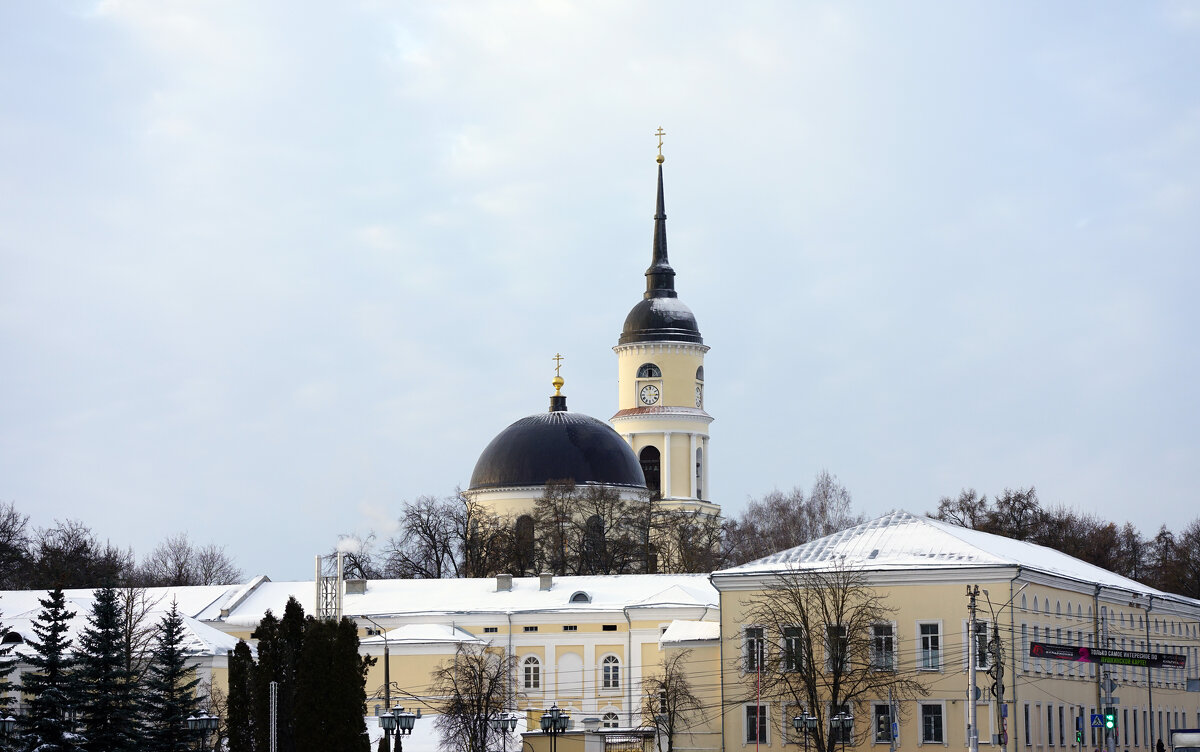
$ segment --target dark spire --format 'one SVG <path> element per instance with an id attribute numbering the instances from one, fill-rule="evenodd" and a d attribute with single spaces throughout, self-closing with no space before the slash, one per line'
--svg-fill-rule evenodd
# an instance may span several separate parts
<path id="1" fill-rule="evenodd" d="M 645 274 L 647 281 L 647 288 L 643 298 L 678 297 L 674 287 L 675 272 L 669 264 L 668 257 L 665 220 L 666 222 L 664 195 L 662 161 L 659 157 L 658 174 L 657 199 L 653 238 L 652 262 Z"/>

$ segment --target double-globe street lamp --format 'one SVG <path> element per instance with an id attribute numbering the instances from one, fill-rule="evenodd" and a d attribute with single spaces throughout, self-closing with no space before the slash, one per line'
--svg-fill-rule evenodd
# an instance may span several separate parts
<path id="1" fill-rule="evenodd" d="M 502 752 L 507 752 L 507 738 L 508 734 L 514 731 L 516 727 L 518 718 L 516 714 L 503 711 L 496 717 L 490 719 L 489 723 L 493 731 L 501 733 L 502 739 Z"/>
<path id="2" fill-rule="evenodd" d="M 219 722 L 218 716 L 205 713 L 198 716 L 189 716 L 186 720 L 186 724 L 187 728 L 190 732 L 197 733 L 201 736 L 201 749 L 207 749 L 207 739 L 209 734 L 217 730 Z"/>
<path id="3" fill-rule="evenodd" d="M 792 723 L 795 730 L 801 734 L 803 738 L 804 749 L 807 752 L 809 736 L 816 731 L 818 723 L 818 717 L 805 714 L 806 715 L 796 716 L 792 719 Z"/>
<path id="4" fill-rule="evenodd" d="M 840 712 L 831 719 L 831 727 L 835 730 L 840 732 L 837 736 L 839 737 L 844 751 L 848 739 L 852 736 L 853 718 L 849 713 L 844 712 Z"/>
<path id="5" fill-rule="evenodd" d="M 415 713 L 406 710 L 398 704 L 392 710 L 381 715 L 379 719 L 379 723 L 387 733 L 396 732 L 396 748 L 398 752 L 402 752 L 402 738 L 410 734 L 414 727 L 416 719 L 420 717 L 420 709 Z"/>
<path id="6" fill-rule="evenodd" d="M 553 704 L 551 708 L 542 714 L 540 721 L 541 730 L 551 735 L 551 752 L 557 752 L 557 736 L 566 731 L 569 725 L 569 715 Z"/>

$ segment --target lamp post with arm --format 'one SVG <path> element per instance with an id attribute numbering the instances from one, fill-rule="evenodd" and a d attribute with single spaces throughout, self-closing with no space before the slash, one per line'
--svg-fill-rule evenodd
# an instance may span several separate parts
<path id="1" fill-rule="evenodd" d="M 831 719 L 831 726 L 841 732 L 838 735 L 842 744 L 842 749 L 844 750 L 848 737 L 852 735 L 853 719 L 849 713 L 844 712 L 840 712 Z"/>
<path id="2" fill-rule="evenodd" d="M 391 708 L 390 695 L 391 684 L 390 679 L 390 666 L 389 643 L 386 630 L 380 625 L 368 616 L 362 615 L 361 617 L 372 624 L 378 633 L 383 638 L 384 644 L 384 705 L 385 709 Z M 385 726 L 385 735 L 388 750 L 392 750 L 391 741 L 391 730 Z M 381 716 L 380 724 L 384 723 Z"/>

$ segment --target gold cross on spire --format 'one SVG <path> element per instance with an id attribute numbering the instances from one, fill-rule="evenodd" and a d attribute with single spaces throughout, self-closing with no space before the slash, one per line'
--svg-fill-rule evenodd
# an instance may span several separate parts
<path id="1" fill-rule="evenodd" d="M 556 377 L 560 377 L 561 360 L 564 358 L 559 353 L 555 353 L 557 354 L 552 358 L 556 363 L 555 369 L 556 373 Z"/>
<path id="2" fill-rule="evenodd" d="M 656 160 L 660 165 L 666 160 L 662 153 L 663 139 L 665 132 L 660 126 L 655 134 L 658 138 L 658 155 Z"/>

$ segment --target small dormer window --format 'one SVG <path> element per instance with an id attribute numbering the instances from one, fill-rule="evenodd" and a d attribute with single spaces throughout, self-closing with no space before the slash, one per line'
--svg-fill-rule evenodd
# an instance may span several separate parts
<path id="1" fill-rule="evenodd" d="M 25 642 L 22 635 L 14 631 L 9 631 L 4 634 L 3 639 L 0 639 L 0 644 L 20 644 Z"/>
<path id="2" fill-rule="evenodd" d="M 591 603 L 592 599 L 588 593 L 581 591 L 577 591 L 571 596 L 570 601 L 572 603 Z"/>
<path id="3" fill-rule="evenodd" d="M 637 375 L 638 378 L 661 378 L 662 374 L 658 366 L 652 363 L 645 363 L 638 368 Z"/>

